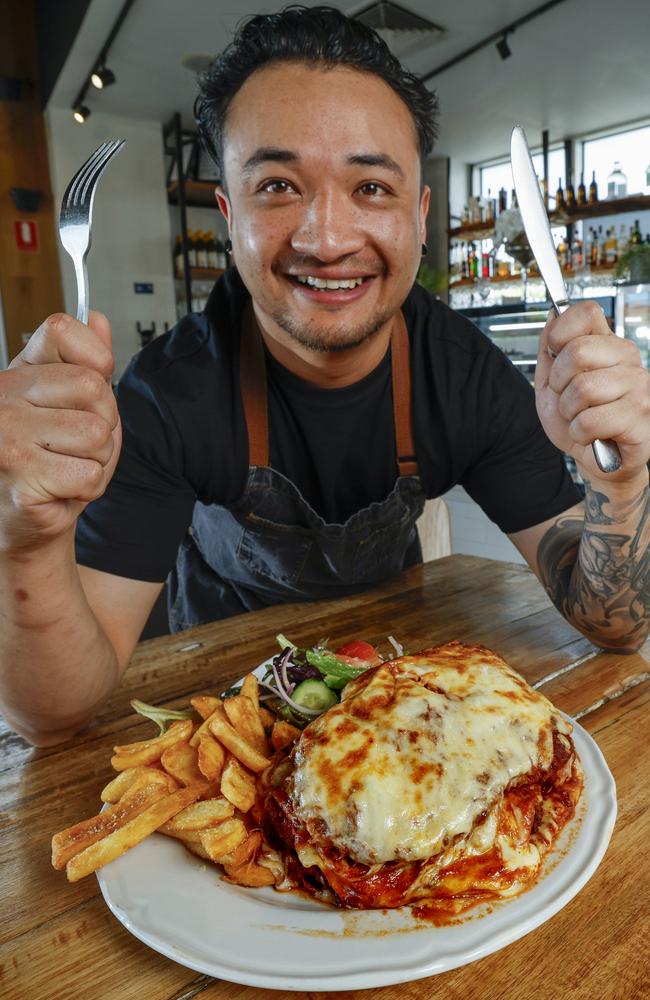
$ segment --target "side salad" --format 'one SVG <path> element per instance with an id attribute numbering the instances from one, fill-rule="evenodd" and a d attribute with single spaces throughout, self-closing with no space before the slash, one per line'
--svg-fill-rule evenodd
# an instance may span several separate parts
<path id="1" fill-rule="evenodd" d="M 324 640 L 309 648 L 300 648 L 280 633 L 276 638 L 281 651 L 272 659 L 259 683 L 263 691 L 260 697 L 280 716 L 301 728 L 340 700 L 340 694 L 345 685 L 369 668 L 385 662 L 385 657 L 370 643 L 360 640 L 354 640 L 331 650 Z M 392 637 L 388 637 L 395 655 L 403 655 L 401 645 Z M 236 694 L 240 691 L 238 686 L 223 693 L 222 697 Z"/>

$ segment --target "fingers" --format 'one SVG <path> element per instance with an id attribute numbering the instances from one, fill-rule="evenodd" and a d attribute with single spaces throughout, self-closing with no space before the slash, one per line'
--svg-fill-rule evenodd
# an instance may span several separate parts
<path id="1" fill-rule="evenodd" d="M 554 354 L 558 355 L 568 343 L 577 337 L 591 336 L 591 335 L 611 338 L 612 334 L 601 307 L 593 301 L 585 300 L 574 304 L 560 316 L 556 316 L 554 312 L 550 316 L 545 329 L 549 348 Z"/>
<path id="2" fill-rule="evenodd" d="M 80 367 L 75 364 L 40 364 L 37 371 L 23 369 L 15 372 L 14 379 L 21 382 L 21 398 L 36 408 L 52 408 L 74 410 L 84 410 L 101 418 L 114 428 L 118 421 L 118 410 L 113 391 L 100 373 L 93 369 Z"/>
<path id="3" fill-rule="evenodd" d="M 611 369 L 619 365 L 630 369 L 642 366 L 641 356 L 637 347 L 632 341 L 609 334 L 607 336 L 587 335 L 579 335 L 568 341 L 552 363 L 548 377 L 548 385 L 556 393 L 561 394 L 573 379 L 582 372 Z"/>
<path id="4" fill-rule="evenodd" d="M 93 313 L 88 327 L 65 313 L 56 313 L 46 319 L 30 338 L 25 348 L 12 363 L 10 367 L 17 367 L 24 364 L 37 365 L 51 364 L 63 362 L 81 366 L 97 371 L 106 380 L 113 373 L 114 363 L 111 347 L 110 327 L 105 317 L 98 313 Z"/>
<path id="5" fill-rule="evenodd" d="M 101 417 L 84 411 L 54 409 L 42 411 L 42 418 L 34 429 L 34 443 L 44 450 L 72 457 L 93 459 L 102 466 L 107 465 L 113 454 L 115 444 L 111 425 Z"/>
<path id="6" fill-rule="evenodd" d="M 34 472 L 23 473 L 23 478 L 20 489 L 27 496 L 32 504 L 37 496 L 41 502 L 67 500 L 73 500 L 88 503 L 102 495 L 108 482 L 108 475 L 103 465 L 96 460 L 44 453 L 39 448 L 38 468 L 34 465 Z M 20 503 L 20 498 L 15 498 Z"/>
<path id="7" fill-rule="evenodd" d="M 625 397 L 629 405 L 635 407 L 640 416 L 647 404 L 646 400 L 650 389 L 648 373 L 641 369 L 628 366 L 617 365 L 610 368 L 578 373 L 568 384 L 559 397 L 558 406 L 561 417 L 570 422 L 581 412 L 589 408 L 610 403 Z"/>
<path id="8" fill-rule="evenodd" d="M 604 440 L 613 440 L 622 445 L 637 445 L 647 439 L 648 429 L 647 422 L 640 424 L 638 417 L 625 398 L 621 398 L 616 401 L 582 410 L 569 424 L 569 432 L 573 440 L 578 444 L 587 446 L 597 439 Z"/>

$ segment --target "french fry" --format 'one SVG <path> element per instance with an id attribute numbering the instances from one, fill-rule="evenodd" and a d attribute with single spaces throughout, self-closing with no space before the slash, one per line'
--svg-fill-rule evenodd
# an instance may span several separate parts
<path id="1" fill-rule="evenodd" d="M 171 819 L 166 825 L 168 830 L 187 831 L 197 831 L 215 826 L 234 815 L 235 806 L 224 797 L 218 797 L 196 802 L 185 808 Z"/>
<path id="2" fill-rule="evenodd" d="M 102 802 L 113 803 L 124 799 L 132 787 L 142 784 L 140 779 L 145 778 L 148 783 L 165 785 L 168 792 L 174 791 L 179 787 L 177 782 L 163 770 L 152 766 L 138 765 L 139 766 L 122 771 L 102 790 L 101 796 Z"/>
<path id="3" fill-rule="evenodd" d="M 226 880 L 242 886 L 251 887 L 259 887 L 272 885 L 276 882 L 273 874 L 268 868 L 258 865 L 255 861 L 251 860 L 240 866 L 228 865 L 227 863 L 224 867 L 226 874 Z"/>
<path id="4" fill-rule="evenodd" d="M 198 746 L 201 735 L 209 732 L 209 725 L 214 718 L 220 718 L 225 721 L 227 721 L 227 717 L 221 699 L 215 708 L 213 713 L 204 720 L 189 741 L 191 746 Z"/>
<path id="5" fill-rule="evenodd" d="M 258 773 L 264 770 L 270 762 L 268 758 L 262 755 L 253 747 L 226 721 L 218 716 L 212 718 L 209 724 L 210 732 L 243 764 L 251 770 Z"/>
<path id="6" fill-rule="evenodd" d="M 199 695 L 190 699 L 191 704 L 201 717 L 204 720 L 208 719 L 219 705 L 221 705 L 221 699 L 215 696 Z"/>
<path id="7" fill-rule="evenodd" d="M 120 856 L 143 840 L 178 812 L 200 797 L 205 791 L 207 783 L 201 782 L 184 788 L 160 798 L 139 814 L 95 843 L 92 844 L 68 861 L 66 868 L 68 880 L 72 882 L 80 879 Z M 154 786 L 157 790 L 163 786 Z"/>
<path id="8" fill-rule="evenodd" d="M 258 710 L 261 721 L 264 727 L 265 731 L 271 729 L 271 728 L 277 719 L 276 715 L 264 706 L 260 706 Z"/>
<path id="9" fill-rule="evenodd" d="M 226 758 L 226 752 L 221 744 L 212 736 L 210 732 L 200 734 L 198 748 L 198 768 L 207 780 L 218 782 L 222 773 Z"/>
<path id="10" fill-rule="evenodd" d="M 188 786 L 203 781 L 204 777 L 198 767 L 198 754 L 196 749 L 192 747 L 185 741 L 179 741 L 165 750 L 161 757 L 161 763 L 166 772 L 183 785 Z"/>
<path id="11" fill-rule="evenodd" d="M 234 729 L 259 753 L 264 756 L 269 756 L 270 748 L 259 714 L 253 703 L 247 696 L 240 695 L 226 699 L 224 706 L 227 717 Z"/>
<path id="12" fill-rule="evenodd" d="M 271 734 L 271 743 L 274 750 L 279 751 L 294 742 L 300 735 L 301 731 L 296 727 L 284 720 L 277 720 L 273 726 Z"/>
<path id="13" fill-rule="evenodd" d="M 229 756 L 222 773 L 220 787 L 222 795 L 243 813 L 248 812 L 254 804 L 256 795 L 255 777 L 242 766 L 234 756 Z"/>
<path id="14" fill-rule="evenodd" d="M 153 739 L 114 747 L 115 754 L 111 759 L 111 764 L 115 770 L 122 771 L 137 765 L 150 765 L 160 759 L 164 751 L 179 741 L 187 740 L 191 737 L 193 730 L 193 723 L 190 719 L 174 721 L 165 734 Z"/>
<path id="15" fill-rule="evenodd" d="M 193 726 L 192 719 L 174 721 L 169 727 L 166 732 L 152 739 L 134 742 L 129 744 L 119 745 L 114 746 L 114 753 L 121 754 L 137 753 L 148 747 L 155 747 L 163 749 L 179 740 L 187 740 L 191 734 Z"/>
<path id="16" fill-rule="evenodd" d="M 212 861 L 220 862 L 222 857 L 235 851 L 238 846 L 245 841 L 248 835 L 246 828 L 241 818 L 233 817 L 226 820 L 218 826 L 200 832 L 200 842 Z"/>
<path id="17" fill-rule="evenodd" d="M 261 830 L 255 830 L 248 834 L 247 838 L 231 853 L 223 856 L 223 864 L 232 866 L 236 868 L 254 859 L 261 848 L 263 840 L 263 835 Z"/>
<path id="18" fill-rule="evenodd" d="M 54 835 L 52 839 L 52 866 L 60 871 L 72 859 L 123 826 L 131 820 L 146 811 L 153 803 L 164 798 L 168 793 L 163 784 L 147 784 L 145 779 L 139 778 L 143 782 L 138 788 L 134 783 L 128 791 L 128 800 L 125 795 L 121 801 L 107 808 L 97 815 L 74 825 Z"/>
<path id="19" fill-rule="evenodd" d="M 252 672 L 245 677 L 241 687 L 241 695 L 249 698 L 257 711 L 259 708 L 259 685 L 257 677 Z"/>
<path id="20" fill-rule="evenodd" d="M 156 832 L 178 840 L 187 845 L 196 843 L 200 844 L 200 831 L 192 831 L 176 830 L 171 827 L 171 820 L 157 828 Z"/>

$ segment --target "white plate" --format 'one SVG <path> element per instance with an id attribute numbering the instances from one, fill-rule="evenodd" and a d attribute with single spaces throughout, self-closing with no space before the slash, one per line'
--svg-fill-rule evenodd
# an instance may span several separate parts
<path id="1" fill-rule="evenodd" d="M 519 897 L 475 909 L 458 924 L 436 927 L 413 918 L 408 908 L 378 911 L 337 911 L 295 894 L 278 893 L 272 889 L 244 889 L 222 881 L 216 868 L 189 854 L 181 844 L 157 833 L 98 873 L 99 886 L 111 911 L 132 934 L 158 952 L 193 970 L 237 983 L 284 990 L 315 991 L 372 988 L 414 980 L 453 969 L 491 954 L 535 929 L 565 906 L 592 877 L 607 848 L 616 818 L 615 782 L 597 745 L 583 728 L 575 722 L 573 737 L 585 771 L 585 790 L 574 819 L 564 830 L 537 883 Z"/>

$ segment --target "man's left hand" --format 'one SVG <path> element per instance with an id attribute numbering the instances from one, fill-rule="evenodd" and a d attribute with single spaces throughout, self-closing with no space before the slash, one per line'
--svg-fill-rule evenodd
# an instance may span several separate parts
<path id="1" fill-rule="evenodd" d="M 552 313 L 540 338 L 535 383 L 537 410 L 547 436 L 560 449 L 574 458 L 586 478 L 621 482 L 637 478 L 650 459 L 650 373 L 644 368 L 639 350 L 633 342 L 613 335 L 599 305 L 589 300 L 573 305 L 559 317 Z M 622 465 L 616 473 L 602 473 L 595 461 L 591 444 L 595 439 L 615 441 L 621 453 Z"/>

